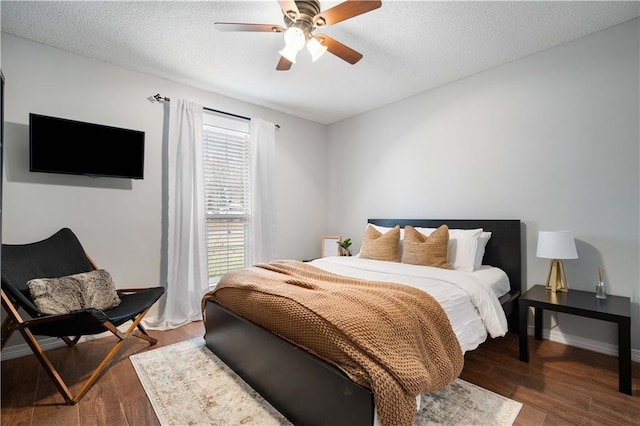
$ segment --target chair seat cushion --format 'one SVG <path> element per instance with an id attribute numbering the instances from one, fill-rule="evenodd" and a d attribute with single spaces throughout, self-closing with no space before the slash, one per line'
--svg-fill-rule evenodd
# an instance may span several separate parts
<path id="1" fill-rule="evenodd" d="M 56 278 L 38 278 L 30 280 L 27 284 L 33 301 L 40 312 L 46 314 L 64 314 L 74 311 L 93 308 L 104 311 L 118 306 L 121 302 L 110 274 L 106 270 L 99 269 L 93 271 Z"/>
<path id="2" fill-rule="evenodd" d="M 133 318 L 151 306 L 164 294 L 165 290 L 163 287 L 151 287 L 143 290 L 130 293 L 119 292 L 122 303 L 116 307 L 104 312 L 111 322 L 116 325 L 119 325 Z"/>

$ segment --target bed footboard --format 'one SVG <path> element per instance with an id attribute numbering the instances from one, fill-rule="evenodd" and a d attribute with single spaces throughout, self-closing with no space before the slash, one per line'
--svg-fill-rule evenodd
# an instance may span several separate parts
<path id="1" fill-rule="evenodd" d="M 309 353 L 212 301 L 207 301 L 205 311 L 206 330 L 205 339 L 207 347 L 295 425 L 373 425 L 374 401 L 372 391 L 353 382 L 340 370 Z"/>

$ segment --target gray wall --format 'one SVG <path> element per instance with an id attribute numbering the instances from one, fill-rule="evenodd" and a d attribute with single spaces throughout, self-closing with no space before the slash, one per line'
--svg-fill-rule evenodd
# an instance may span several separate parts
<path id="1" fill-rule="evenodd" d="M 72 228 L 98 265 L 110 271 L 118 287 L 157 285 L 161 279 L 162 157 L 163 106 L 150 103 L 146 98 L 159 92 L 164 96 L 188 99 L 209 107 L 251 117 L 258 117 L 280 124 L 281 128 L 276 131 L 276 209 L 280 257 L 302 259 L 320 255 L 321 237 L 326 231 L 327 186 L 325 182 L 326 164 L 326 126 L 288 115 L 45 46 L 6 34 L 2 35 L 2 64 L 6 79 L 3 238 L 3 243 L 22 243 L 45 238 L 65 226 Z M 28 119 L 31 112 L 146 131 L 145 180 L 132 180 L 31 173 L 28 169 Z"/>
<path id="2" fill-rule="evenodd" d="M 367 217 L 433 218 L 520 218 L 526 225 L 526 287 L 545 282 L 549 261 L 535 257 L 538 230 L 572 230 L 576 236 L 579 259 L 564 262 L 570 288 L 594 291 L 598 263 L 604 267 L 609 293 L 632 297 L 633 348 L 640 349 L 639 284 L 639 160 L 639 20 L 634 20 L 583 38 L 331 125 L 328 138 L 331 183 L 329 228 L 332 232 L 350 237 L 359 246 Z M 561 315 L 552 333 L 554 338 L 615 353 L 616 327 L 599 321 Z"/>

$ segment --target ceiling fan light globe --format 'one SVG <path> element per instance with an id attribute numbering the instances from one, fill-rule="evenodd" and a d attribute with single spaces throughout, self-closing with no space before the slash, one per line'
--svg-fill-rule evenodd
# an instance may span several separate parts
<path id="1" fill-rule="evenodd" d="M 327 51 L 327 47 L 321 44 L 316 38 L 312 37 L 307 44 L 307 48 L 312 57 L 312 61 L 314 62 L 318 59 Z"/>
<path id="2" fill-rule="evenodd" d="M 300 28 L 295 27 L 291 27 L 286 30 L 284 35 L 284 39 L 286 46 L 296 50 L 297 51 L 301 50 L 304 46 L 306 42 L 306 37 L 304 33 Z"/>
<path id="3" fill-rule="evenodd" d="M 286 45 L 283 49 L 279 51 L 279 54 L 290 62 L 294 64 L 296 63 L 296 60 L 295 60 L 297 53 L 298 50 L 292 48 L 288 45 Z"/>

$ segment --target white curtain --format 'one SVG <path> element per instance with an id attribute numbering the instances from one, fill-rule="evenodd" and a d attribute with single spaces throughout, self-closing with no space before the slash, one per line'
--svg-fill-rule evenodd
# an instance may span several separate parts
<path id="1" fill-rule="evenodd" d="M 277 258 L 277 249 L 275 207 L 275 125 L 271 123 L 258 118 L 252 118 L 250 125 L 251 187 L 252 201 L 251 205 L 252 215 L 251 231 L 252 263 L 268 262 Z"/>
<path id="2" fill-rule="evenodd" d="M 187 101 L 172 98 L 169 109 L 168 144 L 168 196 L 167 269 L 166 294 L 159 304 L 158 316 L 144 324 L 151 329 L 171 329 L 202 318 L 201 309 L 201 298 L 208 289 L 208 281 L 206 243 L 206 231 L 202 137 L 203 125 L 203 106 Z"/>

